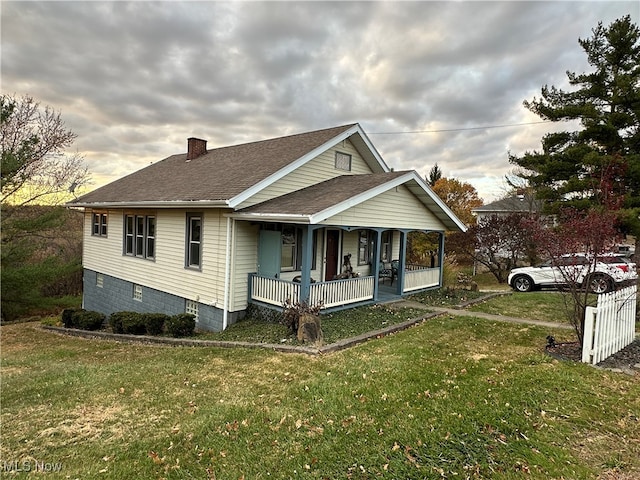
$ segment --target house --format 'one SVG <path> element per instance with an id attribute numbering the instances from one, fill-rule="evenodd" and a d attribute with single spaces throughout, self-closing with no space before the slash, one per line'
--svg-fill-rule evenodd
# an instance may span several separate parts
<path id="1" fill-rule="evenodd" d="M 243 317 L 249 303 L 280 309 L 286 299 L 321 303 L 326 311 L 374 302 L 442 285 L 442 267 L 406 265 L 407 233 L 413 231 L 437 232 L 443 256 L 444 232 L 465 230 L 465 226 L 430 189 L 415 171 L 391 171 L 358 123 L 228 147 L 207 149 L 206 140 L 188 138 L 186 153 L 173 155 L 71 201 L 66 205 L 85 209 L 83 258 L 84 278 L 83 307 L 108 314 L 119 311 L 194 313 L 198 328 L 219 331 Z M 392 260 L 396 260 L 390 282 L 379 282 Z"/>
<path id="2" fill-rule="evenodd" d="M 504 216 L 515 213 L 529 214 L 540 213 L 542 206 L 541 201 L 536 199 L 532 194 L 519 194 L 510 196 L 476 208 L 471 211 L 476 216 L 478 221 L 483 218 L 495 215 L 500 216 Z"/>

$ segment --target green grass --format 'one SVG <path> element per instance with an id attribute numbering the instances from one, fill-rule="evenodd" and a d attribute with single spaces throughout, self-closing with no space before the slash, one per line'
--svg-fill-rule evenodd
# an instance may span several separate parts
<path id="1" fill-rule="evenodd" d="M 410 308 L 394 308 L 382 305 L 372 305 L 349 310 L 345 310 L 321 316 L 321 327 L 323 332 L 325 344 L 352 337 L 424 316 L 429 310 L 418 310 Z M 232 325 L 223 332 L 198 334 L 197 338 L 201 339 L 266 343 L 284 343 L 292 345 L 299 345 L 296 336 L 291 334 L 284 325 L 247 318 Z"/>
<path id="2" fill-rule="evenodd" d="M 567 323 L 566 308 L 566 301 L 570 306 L 572 300 L 570 295 L 559 292 L 534 292 L 522 293 L 514 292 L 509 295 L 494 297 L 484 302 L 470 306 L 468 310 L 474 312 L 480 312 L 506 316 L 563 323 Z"/>
<path id="3" fill-rule="evenodd" d="M 144 346 L 59 336 L 30 323 L 2 326 L 2 339 L 2 439 L 0 457 L 4 462 L 61 463 L 62 471 L 46 473 L 46 478 L 284 479 L 295 478 L 397 479 L 401 478 L 590 479 L 615 468 L 632 479 L 640 475 L 640 383 L 637 378 L 552 359 L 542 352 L 548 330 L 464 317 L 441 316 L 404 331 L 338 353 L 315 357 L 262 350 Z M 26 472 L 11 478 L 29 478 Z"/>

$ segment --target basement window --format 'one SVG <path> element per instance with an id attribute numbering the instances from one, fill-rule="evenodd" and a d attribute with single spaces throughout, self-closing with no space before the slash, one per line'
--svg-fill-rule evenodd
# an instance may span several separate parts
<path id="1" fill-rule="evenodd" d="M 138 301 L 142 301 L 142 287 L 143 286 L 135 284 L 137 285 L 134 285 L 133 294 L 133 299 Z"/>
<path id="2" fill-rule="evenodd" d="M 185 313 L 194 315 L 196 321 L 198 320 L 198 316 L 199 312 L 198 302 L 197 302 L 190 300 L 186 300 Z"/>

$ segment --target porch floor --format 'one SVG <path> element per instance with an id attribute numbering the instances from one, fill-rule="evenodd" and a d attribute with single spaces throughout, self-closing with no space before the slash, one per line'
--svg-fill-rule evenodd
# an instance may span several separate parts
<path id="1" fill-rule="evenodd" d="M 378 290 L 378 302 L 386 302 L 399 299 L 401 296 L 397 294 L 397 286 L 395 280 L 393 285 L 389 285 L 388 280 L 384 284 L 380 280 Z"/>

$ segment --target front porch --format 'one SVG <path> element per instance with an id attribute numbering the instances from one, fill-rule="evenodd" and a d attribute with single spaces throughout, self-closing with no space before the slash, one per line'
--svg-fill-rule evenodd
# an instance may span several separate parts
<path id="1" fill-rule="evenodd" d="M 256 274 L 249 274 L 249 302 L 274 307 L 282 307 L 285 302 L 296 302 L 305 301 L 311 305 L 322 305 L 323 310 L 330 311 L 359 305 L 383 302 L 392 300 L 414 292 L 441 286 L 441 269 L 437 267 L 430 267 L 418 265 L 406 265 L 404 269 L 398 269 L 397 277 L 393 279 L 390 285 L 385 284 L 389 279 L 372 275 L 310 283 L 308 287 L 308 295 L 303 294 L 303 284 L 298 282 L 263 276 Z"/>

